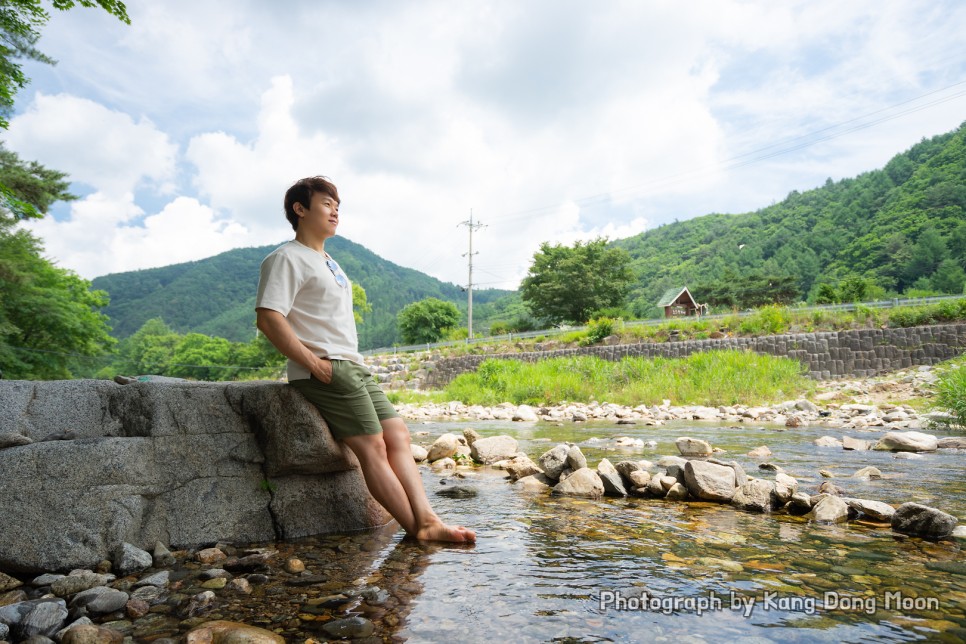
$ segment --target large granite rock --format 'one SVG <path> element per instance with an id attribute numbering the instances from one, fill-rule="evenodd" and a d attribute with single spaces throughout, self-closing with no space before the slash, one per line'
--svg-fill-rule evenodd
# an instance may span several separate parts
<path id="1" fill-rule="evenodd" d="M 891 518 L 891 526 L 894 531 L 907 534 L 939 539 L 951 536 L 958 522 L 957 518 L 940 510 L 912 502 L 908 502 L 899 506 Z"/>
<path id="2" fill-rule="evenodd" d="M 912 431 L 904 432 L 890 432 L 886 434 L 875 443 L 873 449 L 881 451 L 924 452 L 936 451 L 938 447 L 938 441 L 936 437 L 925 433 Z"/>
<path id="3" fill-rule="evenodd" d="M 700 461 L 689 461 L 685 464 L 684 472 L 687 488 L 690 494 L 700 499 L 723 502 L 730 502 L 736 492 L 736 474 L 733 468 L 727 466 Z"/>
<path id="4" fill-rule="evenodd" d="M 333 438 L 317 410 L 286 384 L 270 382 L 232 383 L 148 382 L 120 386 L 108 380 L 44 381 L 0 381 L 0 433 L 23 435 L 34 442 L 0 450 L 0 508 L 0 568 L 28 572 L 93 567 L 125 542 L 149 550 L 156 542 L 185 546 L 214 541 L 254 541 L 369 528 L 386 523 L 388 515 L 369 495 L 353 454 Z"/>

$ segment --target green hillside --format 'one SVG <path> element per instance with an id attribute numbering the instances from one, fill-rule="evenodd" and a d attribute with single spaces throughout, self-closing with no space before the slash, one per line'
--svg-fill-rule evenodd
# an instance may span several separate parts
<path id="1" fill-rule="evenodd" d="M 104 311 L 110 318 L 115 338 L 124 338 L 134 333 L 149 319 L 160 317 L 174 330 L 181 333 L 197 332 L 238 341 L 249 341 L 254 335 L 254 300 L 260 262 L 274 247 L 263 247 L 235 249 L 207 259 L 163 267 L 102 276 L 93 280 L 93 288 L 108 291 L 111 303 Z M 465 312 L 467 298 L 458 286 L 443 282 L 415 270 L 402 267 L 381 258 L 365 248 L 341 237 L 327 241 L 327 247 L 337 258 L 348 275 L 365 289 L 372 310 L 359 327 L 360 345 L 363 349 L 389 346 L 399 341 L 396 325 L 396 313 L 407 304 L 429 297 L 452 301 Z M 509 292 L 496 290 L 474 291 L 474 322 L 483 320 L 490 302 L 505 298 Z"/>
<path id="2" fill-rule="evenodd" d="M 642 317 L 655 314 L 654 305 L 666 289 L 688 284 L 698 301 L 715 297 L 714 291 L 753 275 L 771 278 L 793 277 L 802 301 L 824 284 L 836 285 L 848 278 L 862 278 L 870 288 L 870 294 L 900 294 L 912 290 L 962 293 L 966 255 L 966 124 L 952 132 L 925 140 L 893 158 L 884 168 L 836 182 L 829 180 L 822 187 L 801 193 L 794 191 L 781 202 L 751 213 L 735 215 L 713 214 L 663 226 L 613 243 L 629 252 L 638 281 L 630 296 L 630 309 Z"/>

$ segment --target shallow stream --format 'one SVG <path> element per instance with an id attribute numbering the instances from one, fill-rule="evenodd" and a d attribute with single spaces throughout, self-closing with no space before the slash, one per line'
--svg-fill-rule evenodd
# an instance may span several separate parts
<path id="1" fill-rule="evenodd" d="M 424 469 L 424 481 L 442 518 L 476 528 L 479 542 L 473 547 L 423 545 L 410 542 L 392 528 L 369 534 L 317 538 L 270 546 L 302 559 L 315 579 L 313 584 L 271 583 L 256 587 L 254 594 L 222 607 L 221 617 L 283 630 L 290 641 L 302 641 L 333 620 L 351 615 L 367 617 L 375 626 L 374 637 L 410 641 L 619 642 L 837 642 L 966 641 L 966 558 L 961 541 L 932 542 L 897 535 L 887 526 L 856 522 L 833 526 L 816 525 L 799 516 L 750 514 L 721 504 L 631 498 L 591 500 L 527 494 L 505 480 L 502 471 L 484 468 L 466 472 L 467 482 L 479 486 L 477 497 L 460 499 L 437 496 L 441 476 Z M 822 435 L 842 436 L 843 429 L 728 426 L 681 422 L 657 428 L 603 424 L 525 424 L 504 422 L 461 422 L 412 425 L 418 443 L 429 444 L 437 435 L 472 427 L 483 435 L 511 434 L 533 459 L 560 441 L 578 443 L 593 468 L 599 460 L 655 460 L 676 452 L 673 441 L 680 436 L 700 437 L 727 451 L 722 458 L 737 460 L 751 476 L 774 478 L 745 453 L 764 444 L 774 453 L 768 460 L 799 480 L 800 488 L 812 493 L 822 481 L 819 468 L 835 473 L 833 482 L 852 496 L 896 504 L 914 500 L 966 519 L 966 453 L 946 450 L 910 460 L 895 459 L 891 453 L 850 451 L 812 445 Z M 613 439 L 622 436 L 657 441 L 657 447 L 632 450 L 615 448 Z M 867 464 L 881 469 L 884 479 L 867 481 L 849 477 Z M 875 438 L 876 433 L 844 431 L 858 438 Z"/>

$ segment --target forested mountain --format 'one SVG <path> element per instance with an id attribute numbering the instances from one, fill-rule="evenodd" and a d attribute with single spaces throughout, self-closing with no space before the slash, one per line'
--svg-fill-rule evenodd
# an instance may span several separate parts
<path id="1" fill-rule="evenodd" d="M 654 312 L 654 305 L 667 288 L 688 285 L 699 301 L 713 300 L 733 285 L 758 279 L 772 284 L 790 276 L 801 300 L 814 297 L 822 284 L 834 286 L 853 278 L 863 280 L 870 295 L 901 294 L 911 290 L 962 293 L 966 264 L 966 123 L 957 130 L 921 142 L 891 160 L 884 168 L 836 182 L 829 180 L 822 187 L 800 193 L 794 190 L 783 201 L 755 212 L 737 215 L 713 214 L 663 226 L 613 243 L 629 252 L 637 280 L 631 292 L 629 306 L 640 317 Z"/>
<path id="2" fill-rule="evenodd" d="M 163 267 L 102 276 L 93 280 L 93 288 L 108 291 L 111 303 L 104 311 L 110 318 L 115 338 L 124 338 L 134 333 L 149 319 L 160 317 L 175 331 L 183 333 L 191 331 L 238 341 L 249 341 L 255 333 L 254 303 L 260 262 L 275 246 L 235 249 L 207 259 Z M 407 304 L 429 297 L 455 302 L 465 316 L 466 294 L 458 286 L 440 281 L 413 269 L 401 267 L 342 237 L 334 237 L 326 245 L 351 279 L 365 289 L 372 310 L 359 326 L 360 345 L 363 349 L 389 346 L 398 341 L 396 313 Z M 485 319 L 488 303 L 508 295 L 506 290 L 474 290 L 474 322 Z"/>

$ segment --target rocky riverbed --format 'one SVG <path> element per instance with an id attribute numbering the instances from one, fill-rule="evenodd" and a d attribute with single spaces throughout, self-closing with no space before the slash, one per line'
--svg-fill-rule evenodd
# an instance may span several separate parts
<path id="1" fill-rule="evenodd" d="M 805 525 L 846 525 L 919 543 L 929 571 L 956 579 L 966 574 L 961 558 L 962 526 L 943 508 L 853 496 L 841 490 L 857 481 L 889 477 L 873 467 L 857 467 L 852 477 L 810 481 L 769 462 L 769 447 L 744 455 L 758 462 L 758 471 L 747 471 L 716 447 L 714 439 L 677 436 L 672 449 L 645 459 L 626 456 L 647 441 L 638 436 L 604 441 L 598 451 L 605 455 L 593 468 L 575 444 L 559 443 L 522 454 L 513 435 L 481 436 L 472 429 L 438 436 L 420 425 L 433 419 L 569 426 L 594 425 L 633 429 L 690 423 L 771 426 L 786 434 L 800 427 L 830 427 L 824 449 L 860 454 L 876 447 L 897 458 L 938 452 L 966 459 L 963 439 L 930 439 L 930 419 L 902 401 L 929 395 L 932 373 L 923 368 L 884 379 L 828 383 L 813 397 L 765 407 L 729 406 L 712 408 L 671 404 L 630 408 L 602 403 L 536 408 L 508 405 L 485 408 L 452 404 L 399 408 L 412 423 L 414 460 L 428 462 L 423 473 L 434 496 L 458 507 L 505 495 L 492 486 L 501 478 L 508 497 L 541 498 L 539 508 L 565 507 L 600 522 L 600 513 L 617 511 L 613 505 L 571 505 L 602 498 L 628 499 L 619 512 L 689 506 L 710 517 L 721 508 L 732 508 L 761 522 L 778 522 L 786 535 Z M 395 525 L 375 533 L 327 536 L 268 544 L 211 543 L 173 551 L 159 542 L 150 554 L 127 544 L 92 570 L 52 571 L 42 575 L 0 574 L 0 642 L 63 642 L 309 642 L 345 638 L 361 641 L 391 641 L 425 588 L 420 580 L 438 547 L 400 541 Z M 745 545 L 748 536 L 715 531 L 704 536 L 715 552 L 690 557 L 689 540 L 661 545 L 653 558 L 672 569 L 695 567 L 742 579 L 767 581 L 790 593 L 802 588 L 817 594 L 832 578 L 855 584 L 874 584 L 878 574 L 890 583 L 867 586 L 866 594 L 892 588 L 925 594 L 931 583 L 904 585 L 902 579 L 854 562 L 894 557 L 888 552 L 857 551 L 849 563 L 829 564 L 802 553 L 785 564 Z M 920 621 L 953 637 L 966 627 L 964 614 L 928 606 Z M 553 524 L 552 534 L 572 534 L 583 521 Z M 422 627 L 455 634 L 457 626 L 431 620 Z M 829 551 L 841 559 L 851 557 L 850 546 L 838 544 Z M 587 524 L 579 539 L 596 539 L 600 529 Z M 953 583 L 946 596 L 966 597 Z"/>

